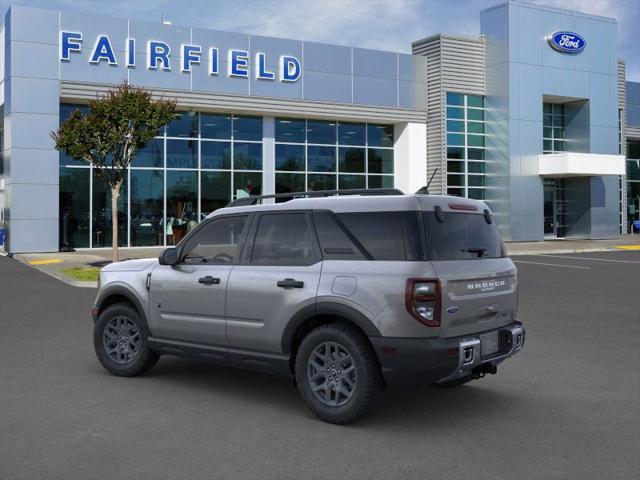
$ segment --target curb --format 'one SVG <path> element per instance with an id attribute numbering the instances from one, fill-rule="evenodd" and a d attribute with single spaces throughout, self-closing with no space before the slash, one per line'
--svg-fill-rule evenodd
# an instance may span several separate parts
<path id="1" fill-rule="evenodd" d="M 525 251 L 509 252 L 509 249 L 507 247 L 507 254 L 509 257 L 516 256 L 536 255 L 557 254 L 587 253 L 597 252 L 620 251 L 626 251 L 624 250 L 611 247 L 595 247 L 593 248 L 576 248 L 554 249 L 545 250 Z"/>
<path id="2" fill-rule="evenodd" d="M 47 275 L 69 285 L 76 287 L 83 288 L 97 288 L 97 282 L 83 281 L 76 281 L 68 278 L 54 271 L 47 269 L 42 268 L 38 268 L 38 266 L 30 264 L 25 260 L 16 256 L 11 257 L 27 266 Z"/>

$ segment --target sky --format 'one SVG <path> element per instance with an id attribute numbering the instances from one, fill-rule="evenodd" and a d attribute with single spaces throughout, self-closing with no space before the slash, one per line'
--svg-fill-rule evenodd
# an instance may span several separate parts
<path id="1" fill-rule="evenodd" d="M 387 50 L 410 53 L 411 42 L 438 33 L 478 36 L 480 32 L 480 11 L 504 0 L 109 0 L 0 0 L 0 12 L 4 12 L 10 4 L 17 4 L 85 13 L 159 22 L 163 16 L 175 25 L 189 26 L 330 43 L 366 48 Z M 618 56 L 626 61 L 627 80 L 640 81 L 640 0 L 528 0 L 532 3 L 546 5 L 616 18 L 618 25 Z"/>

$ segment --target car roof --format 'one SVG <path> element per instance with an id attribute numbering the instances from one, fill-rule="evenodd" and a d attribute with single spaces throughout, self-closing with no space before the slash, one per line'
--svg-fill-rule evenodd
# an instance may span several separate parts
<path id="1" fill-rule="evenodd" d="M 221 208 L 209 214 L 207 218 L 224 214 L 254 212 L 293 210 L 330 210 L 338 213 L 355 212 L 400 211 L 433 211 L 437 205 L 444 211 L 458 211 L 462 210 L 468 213 L 477 213 L 481 214 L 486 210 L 491 210 L 484 202 L 460 197 L 436 195 L 411 194 L 413 195 L 358 195 L 299 198 L 279 203 L 273 203 L 273 199 L 265 200 L 271 203 Z"/>

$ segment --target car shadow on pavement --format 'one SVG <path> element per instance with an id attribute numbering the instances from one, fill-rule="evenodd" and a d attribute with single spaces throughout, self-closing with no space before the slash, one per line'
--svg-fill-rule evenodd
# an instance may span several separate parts
<path id="1" fill-rule="evenodd" d="M 510 415 L 511 409 L 518 410 L 522 400 L 514 391 L 505 391 L 480 380 L 452 389 L 427 388 L 404 390 L 387 390 L 382 401 L 374 412 L 348 428 L 382 429 L 401 428 L 406 431 L 431 429 L 462 423 L 497 420 Z M 291 380 L 287 377 L 174 357 L 163 357 L 157 365 L 143 376 L 154 383 L 170 384 L 195 391 L 222 395 L 227 399 L 237 396 L 242 401 L 255 401 L 257 409 L 268 407 L 287 415 L 294 415 L 314 421 L 319 421 L 305 406 Z"/>

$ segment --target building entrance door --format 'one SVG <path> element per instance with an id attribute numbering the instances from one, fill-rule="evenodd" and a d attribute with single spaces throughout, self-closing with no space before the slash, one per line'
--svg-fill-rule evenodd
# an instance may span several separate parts
<path id="1" fill-rule="evenodd" d="M 544 191 L 543 197 L 544 207 L 544 238 L 563 238 L 566 233 L 566 210 L 565 183 L 563 179 L 543 179 Z"/>

